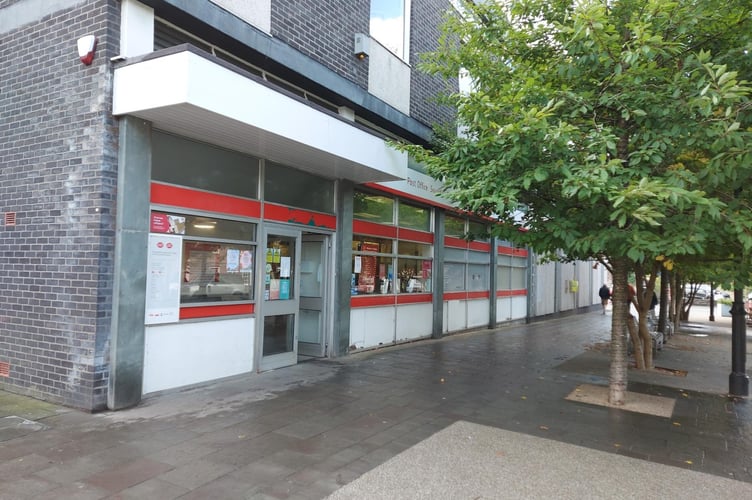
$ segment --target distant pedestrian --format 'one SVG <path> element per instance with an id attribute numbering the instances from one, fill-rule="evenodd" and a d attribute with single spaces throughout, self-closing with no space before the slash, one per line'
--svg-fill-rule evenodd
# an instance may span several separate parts
<path id="1" fill-rule="evenodd" d="M 611 297 L 611 293 L 609 288 L 606 284 L 602 284 L 604 285 L 599 289 L 599 297 L 601 298 L 602 308 L 602 314 L 605 315 L 607 306 L 609 301 Z"/>

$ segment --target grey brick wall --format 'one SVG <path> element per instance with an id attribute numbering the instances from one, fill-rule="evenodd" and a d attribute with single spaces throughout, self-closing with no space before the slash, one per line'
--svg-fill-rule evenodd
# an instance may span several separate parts
<path id="1" fill-rule="evenodd" d="M 411 60 L 413 67 L 411 78 L 411 108 L 410 113 L 413 118 L 429 126 L 444 125 L 453 122 L 454 112 L 451 108 L 438 104 L 435 98 L 442 93 L 448 91 L 453 92 L 457 90 L 458 83 L 457 79 L 446 81 L 425 74 L 415 69 L 422 53 L 434 51 L 438 47 L 439 27 L 451 3 L 447 0 L 413 0 L 411 16 Z"/>
<path id="2" fill-rule="evenodd" d="M 9 227 L 0 219 L 0 361 L 10 365 L 10 377 L 0 377 L 0 388 L 90 410 L 102 409 L 106 403 L 108 340 L 111 318 L 115 203 L 117 172 L 117 126 L 111 115 L 112 70 L 108 59 L 118 50 L 119 6 L 118 0 L 89 0 L 70 10 L 56 13 L 0 36 L 0 216 L 15 211 L 18 224 Z M 75 40 L 90 33 L 98 37 L 97 55 L 92 65 L 85 67 L 78 58 Z"/>
<path id="3" fill-rule="evenodd" d="M 288 0 L 272 0 L 271 29 L 272 35 L 315 60 L 366 89 L 368 88 L 368 61 L 359 61 L 353 56 L 354 33 L 369 33 L 370 2 L 366 0 L 349 1 L 333 0 L 302 0 L 292 2 Z"/>

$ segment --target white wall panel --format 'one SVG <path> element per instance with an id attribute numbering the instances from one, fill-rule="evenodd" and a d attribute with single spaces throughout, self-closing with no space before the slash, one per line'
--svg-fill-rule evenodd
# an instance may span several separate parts
<path id="1" fill-rule="evenodd" d="M 447 320 L 445 323 L 446 331 L 449 332 L 461 331 L 467 328 L 467 310 L 465 301 L 458 300 L 444 301 L 445 312 L 447 310 Z"/>
<path id="2" fill-rule="evenodd" d="M 432 332 L 433 312 L 432 304 L 409 304 L 397 306 L 396 311 L 397 328 L 396 329 L 396 341 L 398 342 L 431 336 Z"/>
<path id="3" fill-rule="evenodd" d="M 392 305 L 388 307 L 380 307 L 358 308 L 351 309 L 350 340 L 350 345 L 358 349 L 376 347 L 383 345 L 393 344 L 395 337 L 395 309 Z"/>
<path id="4" fill-rule="evenodd" d="M 480 300 L 467 300 L 468 319 L 467 324 L 468 328 L 487 327 L 489 323 L 490 308 L 489 299 L 484 299 Z"/>
<path id="5" fill-rule="evenodd" d="M 235 318 L 233 319 L 202 322 L 180 323 L 146 327 L 143 390 L 144 394 L 198 383 L 253 371 L 255 318 Z"/>

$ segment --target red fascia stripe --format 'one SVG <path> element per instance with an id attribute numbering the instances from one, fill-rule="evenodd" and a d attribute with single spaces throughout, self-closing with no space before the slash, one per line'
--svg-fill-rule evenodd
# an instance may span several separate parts
<path id="1" fill-rule="evenodd" d="M 445 301 L 456 300 L 466 300 L 467 298 L 467 292 L 463 291 L 458 291 L 460 292 L 448 292 L 443 294 L 443 300 Z"/>
<path id="2" fill-rule="evenodd" d="M 416 294 L 403 294 L 397 295 L 397 303 L 400 304 L 425 303 L 432 303 L 432 294 L 428 293 L 418 293 Z"/>
<path id="3" fill-rule="evenodd" d="M 506 246 L 498 246 L 497 251 L 499 255 L 505 255 L 521 257 L 527 257 L 529 252 L 525 249 L 514 248 Z"/>
<path id="4" fill-rule="evenodd" d="M 460 238 L 448 236 L 444 236 L 444 245 L 447 247 L 465 249 L 468 247 L 468 242 Z"/>
<path id="5" fill-rule="evenodd" d="M 298 209 L 266 202 L 264 205 L 264 219 L 277 221 L 333 230 L 336 230 L 336 216 L 312 211 Z"/>
<path id="6" fill-rule="evenodd" d="M 470 241 L 468 245 L 469 249 L 477 251 L 490 252 L 491 248 L 491 244 L 487 242 Z"/>
<path id="7" fill-rule="evenodd" d="M 385 225 L 366 221 L 354 220 L 353 223 L 353 232 L 356 234 L 362 234 L 387 238 L 397 238 L 397 227 Z"/>
<path id="8" fill-rule="evenodd" d="M 180 309 L 180 320 L 187 319 L 210 318 L 224 316 L 242 315 L 253 314 L 255 309 L 255 304 L 237 304 L 235 305 L 219 305 L 188 307 L 184 307 Z"/>
<path id="9" fill-rule="evenodd" d="M 396 302 L 396 295 L 367 295 L 365 296 L 351 296 L 351 308 L 353 308 L 383 306 L 393 306 Z"/>
<path id="10" fill-rule="evenodd" d="M 434 236 L 433 233 L 402 228 L 398 228 L 398 239 L 402 240 L 406 240 L 424 243 L 433 244 L 434 240 Z"/>
<path id="11" fill-rule="evenodd" d="M 501 297 L 522 296 L 526 296 L 527 294 L 527 290 L 523 289 L 520 289 L 516 290 L 501 290 L 496 292 L 497 297 Z"/>
<path id="12" fill-rule="evenodd" d="M 490 298 L 490 291 L 473 291 L 471 292 L 467 292 L 467 298 L 470 299 L 485 299 Z"/>
<path id="13" fill-rule="evenodd" d="M 150 195 L 151 203 L 193 209 L 236 215 L 254 218 L 260 218 L 261 209 L 259 201 L 189 189 L 180 187 L 155 183 L 151 183 L 151 191 Z"/>

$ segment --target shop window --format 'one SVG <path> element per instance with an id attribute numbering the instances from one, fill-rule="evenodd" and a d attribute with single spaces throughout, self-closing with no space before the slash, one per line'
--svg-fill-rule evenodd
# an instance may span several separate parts
<path id="1" fill-rule="evenodd" d="M 498 256 L 497 281 L 499 290 L 522 290 L 527 288 L 527 259 L 522 257 L 502 256 Z"/>
<path id="2" fill-rule="evenodd" d="M 253 280 L 256 224 L 246 222 L 193 215 L 152 212 L 151 233 L 168 233 L 182 235 L 181 292 L 180 304 L 194 304 L 233 301 L 250 301 L 254 299 Z"/>
<path id="3" fill-rule="evenodd" d="M 356 191 L 354 194 L 353 205 L 353 214 L 354 218 L 377 223 L 392 225 L 394 224 L 394 210 L 395 200 L 389 197 Z"/>
<path id="4" fill-rule="evenodd" d="M 152 180 L 247 198 L 258 199 L 259 159 L 232 151 L 154 130 L 152 134 Z"/>
<path id="5" fill-rule="evenodd" d="M 363 235 L 353 235 L 353 259 L 351 283 L 351 291 L 352 295 L 361 294 L 412 293 L 431 292 L 432 258 L 432 245 L 401 241 L 397 241 L 398 254 L 394 253 L 394 240 Z"/>
<path id="6" fill-rule="evenodd" d="M 380 294 L 395 293 L 394 284 L 393 261 L 393 240 L 362 235 L 355 235 L 353 239 L 353 260 L 351 282 L 351 294 Z"/>
<path id="7" fill-rule="evenodd" d="M 468 221 L 468 234 L 472 240 L 477 241 L 489 241 L 488 228 L 486 224 L 474 221 Z"/>
<path id="8" fill-rule="evenodd" d="M 330 180 L 296 169 L 275 163 L 266 162 L 264 181 L 264 200 L 289 206 L 326 213 L 334 213 L 334 182 Z"/>
<path id="9" fill-rule="evenodd" d="M 465 224 L 466 220 L 462 218 L 456 217 L 450 215 L 446 215 L 444 220 L 444 224 L 445 236 L 460 238 L 464 238 L 466 234 Z"/>
<path id="10" fill-rule="evenodd" d="M 431 209 L 429 208 L 415 206 L 400 202 L 399 204 L 398 219 L 398 225 L 401 227 L 424 231 L 431 231 Z"/>
<path id="11" fill-rule="evenodd" d="M 408 62 L 410 0 L 370 0 L 370 35 L 398 57 Z"/>

